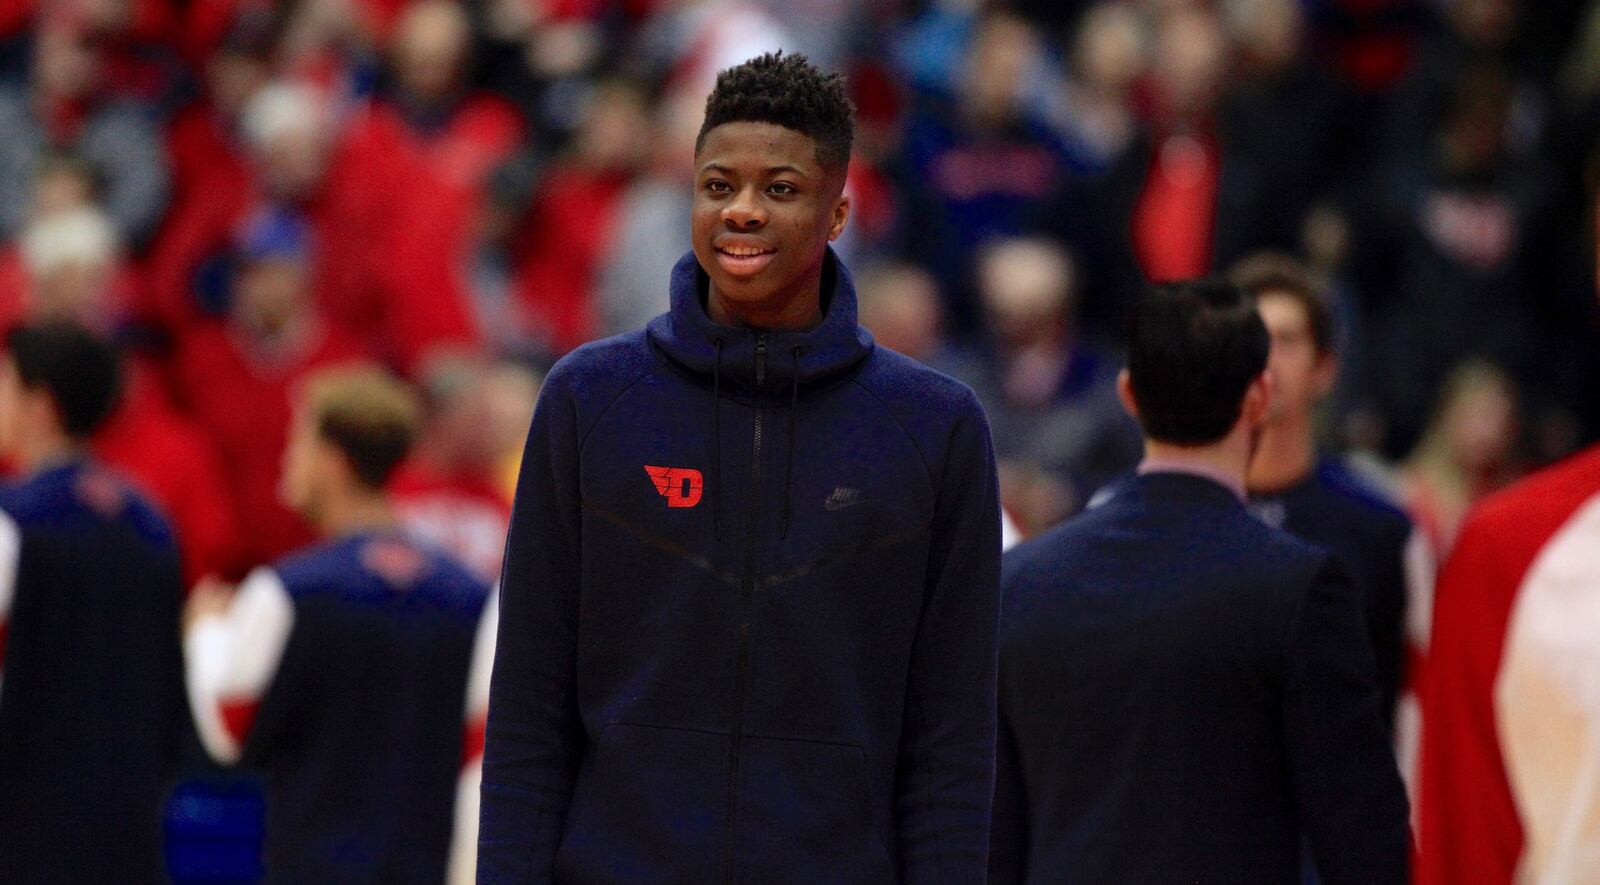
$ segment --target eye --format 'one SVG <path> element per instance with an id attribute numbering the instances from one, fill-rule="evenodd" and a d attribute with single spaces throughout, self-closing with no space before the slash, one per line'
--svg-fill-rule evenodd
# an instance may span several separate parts
<path id="1" fill-rule="evenodd" d="M 721 179 L 710 179 L 704 183 L 704 189 L 711 193 L 717 194 L 731 192 L 731 186 L 725 181 Z"/>
<path id="2" fill-rule="evenodd" d="M 790 196 L 799 192 L 795 186 L 787 182 L 776 182 L 769 186 L 768 191 L 773 194 L 779 196 Z"/>

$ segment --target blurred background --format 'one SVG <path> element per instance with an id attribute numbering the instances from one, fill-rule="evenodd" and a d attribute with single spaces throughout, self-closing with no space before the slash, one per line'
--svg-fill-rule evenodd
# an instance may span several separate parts
<path id="1" fill-rule="evenodd" d="M 358 357 L 381 359 L 421 387 L 431 408 L 427 439 L 396 488 L 418 523 L 494 573 L 518 445 L 543 368 L 582 342 L 636 327 L 666 306 L 668 267 L 687 247 L 692 143 L 715 72 L 768 48 L 794 49 L 847 74 L 860 121 L 849 183 L 855 210 L 841 250 L 860 282 L 863 318 L 881 342 L 960 377 L 978 390 L 992 416 L 1008 514 L 1024 536 L 1069 515 L 1138 458 L 1137 434 L 1111 395 L 1122 312 L 1142 281 L 1206 274 L 1267 247 L 1300 256 L 1335 300 L 1343 376 L 1319 423 L 1325 441 L 1404 498 L 1442 552 L 1470 500 L 1600 434 L 1600 325 L 1596 321 L 1593 197 L 1600 129 L 1600 4 L 1578 0 L 1199 0 L 849 2 L 833 0 L 5 0 L 0 20 L 0 321 L 66 313 L 118 338 L 135 357 L 134 392 L 101 440 L 101 456 L 134 476 L 178 524 L 189 574 L 238 574 L 311 538 L 274 497 L 291 387 L 310 368 Z"/>

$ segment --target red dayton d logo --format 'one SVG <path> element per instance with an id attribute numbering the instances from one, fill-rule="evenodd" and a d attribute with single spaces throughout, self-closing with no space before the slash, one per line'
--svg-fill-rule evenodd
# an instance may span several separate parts
<path id="1" fill-rule="evenodd" d="M 703 477 L 699 470 L 688 468 L 676 468 L 645 465 L 644 468 L 652 480 L 659 494 L 668 499 L 668 507 L 679 508 L 693 507 L 700 501 L 703 491 Z"/>

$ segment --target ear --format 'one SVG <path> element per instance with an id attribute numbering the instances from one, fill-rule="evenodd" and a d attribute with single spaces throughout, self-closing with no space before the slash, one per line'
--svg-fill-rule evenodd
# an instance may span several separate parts
<path id="1" fill-rule="evenodd" d="M 1319 399 L 1331 392 L 1337 381 L 1340 367 L 1338 357 L 1331 351 L 1318 355 L 1313 370 L 1311 379 L 1312 391 L 1315 397 Z"/>
<path id="2" fill-rule="evenodd" d="M 843 232 L 850 214 L 851 204 L 851 199 L 848 193 L 842 192 L 835 203 L 829 228 L 828 238 L 829 242 L 836 241 Z"/>
<path id="3" fill-rule="evenodd" d="M 1118 374 L 1116 385 L 1118 397 L 1124 410 L 1129 415 L 1137 421 L 1139 417 L 1139 411 L 1137 401 L 1131 383 L 1131 375 L 1125 367 Z"/>
<path id="4" fill-rule="evenodd" d="M 1241 417 L 1249 427 L 1257 427 L 1264 423 L 1275 392 L 1276 384 L 1270 370 L 1265 370 L 1248 386 L 1241 408 Z"/>

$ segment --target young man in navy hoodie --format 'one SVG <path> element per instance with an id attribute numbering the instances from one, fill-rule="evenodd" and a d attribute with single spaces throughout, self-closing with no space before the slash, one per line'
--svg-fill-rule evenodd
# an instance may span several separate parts
<path id="1" fill-rule="evenodd" d="M 671 310 L 641 331 L 581 347 L 550 372 L 529 435 L 508 543 L 484 766 L 479 865 L 480 882 L 980 882 L 984 878 L 993 763 L 999 522 L 990 440 L 984 414 L 968 388 L 880 347 L 858 326 L 851 278 L 827 244 L 843 231 L 851 205 L 842 192 L 853 127 L 841 77 L 821 74 L 801 56 L 775 54 L 723 71 L 709 100 L 696 155 L 691 251 L 671 273 Z"/>

